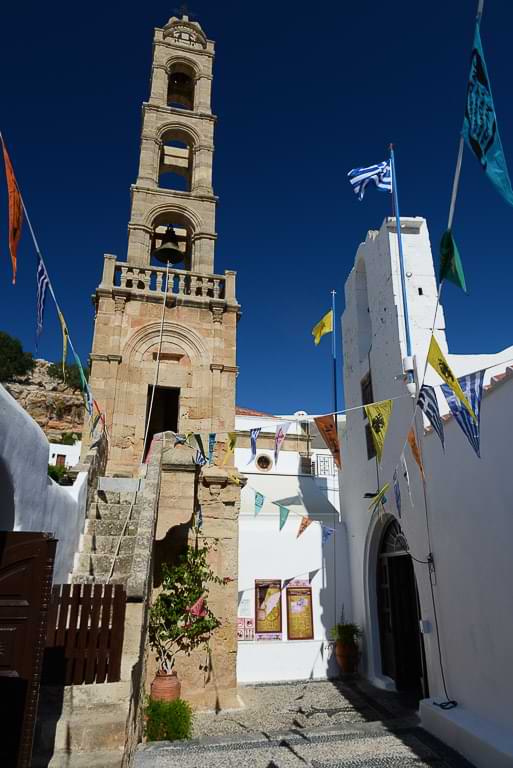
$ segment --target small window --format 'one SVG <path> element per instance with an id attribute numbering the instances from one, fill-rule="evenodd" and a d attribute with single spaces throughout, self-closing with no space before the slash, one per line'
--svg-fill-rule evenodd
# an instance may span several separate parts
<path id="1" fill-rule="evenodd" d="M 317 472 L 316 472 L 318 476 L 332 476 L 334 473 L 334 464 L 332 456 L 324 455 L 317 455 Z"/>
<path id="2" fill-rule="evenodd" d="M 260 454 L 256 460 L 256 464 L 258 468 L 262 471 L 268 471 L 272 468 L 272 464 L 273 464 L 272 460 L 268 455 L 264 454 Z"/>

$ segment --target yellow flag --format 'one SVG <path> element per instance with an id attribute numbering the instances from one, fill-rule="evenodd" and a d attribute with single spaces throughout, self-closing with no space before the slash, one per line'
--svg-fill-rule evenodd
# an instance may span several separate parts
<path id="1" fill-rule="evenodd" d="M 436 340 L 434 335 L 432 335 L 428 355 L 428 362 L 445 382 L 453 391 L 456 396 L 466 408 L 473 419 L 477 423 L 476 417 L 459 383 L 448 364 Z"/>
<path id="2" fill-rule="evenodd" d="M 421 458 L 419 449 L 417 443 L 414 430 L 411 428 L 408 434 L 407 439 L 414 458 L 418 466 L 421 473 L 423 479 L 425 480 L 424 470 Z"/>
<path id="3" fill-rule="evenodd" d="M 222 466 L 224 466 L 227 461 L 229 457 L 234 451 L 237 439 L 237 434 L 234 432 L 228 432 L 228 443 L 226 447 L 226 451 L 223 459 Z"/>
<path id="4" fill-rule="evenodd" d="M 329 310 L 323 317 L 314 327 L 312 330 L 312 334 L 314 337 L 314 341 L 316 345 L 318 345 L 322 336 L 333 331 L 333 311 Z"/>
<path id="5" fill-rule="evenodd" d="M 377 509 L 379 505 L 384 503 L 386 499 L 385 495 L 389 489 L 389 483 L 386 483 L 378 492 L 372 499 L 371 503 L 368 510 L 373 512 Z"/>
<path id="6" fill-rule="evenodd" d="M 381 462 L 382 453 L 386 435 L 393 405 L 393 400 L 386 400 L 370 405 L 364 406 L 366 414 L 368 418 L 374 444 L 376 451 L 378 462 Z"/>
<path id="7" fill-rule="evenodd" d="M 66 381 L 66 371 L 65 366 L 67 357 L 68 337 L 68 330 L 63 316 L 60 310 L 57 310 L 59 319 L 61 326 L 63 338 L 63 357 L 62 362 L 63 376 L 63 380 Z"/>

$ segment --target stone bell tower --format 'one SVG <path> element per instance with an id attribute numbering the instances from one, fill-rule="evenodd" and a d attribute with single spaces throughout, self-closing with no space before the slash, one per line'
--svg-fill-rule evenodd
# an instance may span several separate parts
<path id="1" fill-rule="evenodd" d="M 105 412 L 110 439 L 108 474 L 135 474 L 154 434 L 165 431 L 226 433 L 234 428 L 236 363 L 236 323 L 240 308 L 235 297 L 235 272 L 215 273 L 214 266 L 216 198 L 212 186 L 215 117 L 210 110 L 214 43 L 206 38 L 200 25 L 185 17 L 172 17 L 164 27 L 155 29 L 150 100 L 143 105 L 140 163 L 136 183 L 132 186 L 127 261 L 106 253 L 102 280 L 95 294 L 96 316 L 91 362 L 91 386 L 95 397 Z M 161 358 L 151 417 L 147 426 L 149 406 L 157 359 Z M 166 286 L 166 268 L 162 261 L 162 246 L 170 247 L 173 257 Z M 161 347 L 159 343 L 164 295 L 166 300 Z"/>

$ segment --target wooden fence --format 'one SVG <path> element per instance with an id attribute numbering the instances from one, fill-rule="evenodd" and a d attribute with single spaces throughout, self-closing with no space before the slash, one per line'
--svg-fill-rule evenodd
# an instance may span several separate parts
<path id="1" fill-rule="evenodd" d="M 126 603 L 126 593 L 123 586 L 107 584 L 64 584 L 53 587 L 49 612 L 43 680 L 46 684 L 63 685 L 111 682 L 119 681 L 120 677 Z"/>

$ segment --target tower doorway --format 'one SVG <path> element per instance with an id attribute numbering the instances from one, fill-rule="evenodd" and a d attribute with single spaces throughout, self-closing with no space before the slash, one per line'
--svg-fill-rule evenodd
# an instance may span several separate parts
<path id="1" fill-rule="evenodd" d="M 147 398 L 146 417 L 145 423 L 148 424 L 148 416 L 149 418 L 149 425 L 144 452 L 144 460 L 146 461 L 147 455 L 154 435 L 162 432 L 169 431 L 178 432 L 179 398 L 180 390 L 177 388 L 173 388 L 157 386 L 158 387 L 149 386 Z M 154 388 L 155 392 L 150 416 L 150 405 Z"/>
<path id="2" fill-rule="evenodd" d="M 417 702 L 428 695 L 423 642 L 419 626 L 420 612 L 416 581 L 411 557 L 408 552 L 407 542 L 397 521 L 393 519 L 385 530 L 378 555 L 377 586 L 382 668 L 383 673 L 394 680 L 398 691 L 406 694 Z"/>

